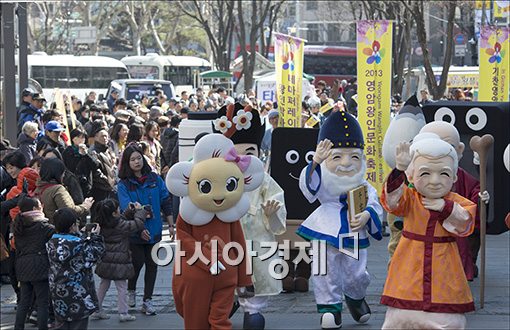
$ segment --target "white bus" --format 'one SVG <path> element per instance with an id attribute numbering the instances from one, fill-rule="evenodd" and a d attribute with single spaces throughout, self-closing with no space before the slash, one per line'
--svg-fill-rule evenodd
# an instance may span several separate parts
<path id="1" fill-rule="evenodd" d="M 43 52 L 37 52 L 32 55 L 28 55 L 28 73 L 29 77 L 37 81 L 41 86 L 45 97 L 48 103 L 53 102 L 55 88 L 59 88 L 63 94 L 74 95 L 83 101 L 88 93 L 92 91 L 105 96 L 111 81 L 117 79 L 125 79 L 129 78 L 129 74 L 125 65 L 120 61 L 109 57 L 99 56 L 50 55 Z"/>
<path id="2" fill-rule="evenodd" d="M 471 89 L 474 96 L 474 100 L 476 100 L 478 95 L 479 81 L 479 66 L 455 66 L 451 65 L 448 74 L 446 94 L 457 88 L 464 89 Z M 427 89 L 425 68 L 421 66 L 410 70 L 410 87 L 406 86 L 408 70 L 404 70 L 404 76 L 403 99 L 405 100 L 410 96 L 415 93 L 419 96 L 422 89 Z M 432 68 L 437 82 L 439 82 L 443 67 L 435 66 Z"/>
<path id="3" fill-rule="evenodd" d="M 188 56 L 160 55 L 156 53 L 148 53 L 147 55 L 141 56 L 126 56 L 120 60 L 126 65 L 132 79 L 152 79 L 167 80 L 172 82 L 178 95 L 185 90 L 191 93 L 194 87 L 197 87 L 198 78 L 198 74 L 211 69 L 211 65 L 209 61 L 198 57 Z"/>

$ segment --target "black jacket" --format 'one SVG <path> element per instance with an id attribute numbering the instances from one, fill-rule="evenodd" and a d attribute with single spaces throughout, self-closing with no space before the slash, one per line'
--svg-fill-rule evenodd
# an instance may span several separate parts
<path id="1" fill-rule="evenodd" d="M 65 145 L 62 141 L 56 142 L 47 136 L 45 134 L 39 141 L 37 144 L 36 149 L 37 152 L 44 150 L 48 148 L 53 148 L 58 149 L 58 150 L 61 154 L 63 153 L 65 149 Z"/>
<path id="2" fill-rule="evenodd" d="M 162 169 L 165 166 L 171 167 L 174 163 L 173 164 L 172 153 L 175 146 L 178 145 L 178 139 L 179 131 L 171 127 L 166 129 L 165 129 L 161 137 L 161 144 L 162 148 L 161 159 L 161 165 Z"/>
<path id="3" fill-rule="evenodd" d="M 25 157 L 27 165 L 37 154 L 36 149 L 37 141 L 34 139 L 24 133 L 21 133 L 18 138 L 18 150 L 22 152 Z"/>
<path id="4" fill-rule="evenodd" d="M 49 263 L 46 248 L 46 242 L 50 239 L 54 232 L 54 226 L 48 223 L 48 219 L 44 218 L 44 215 L 41 211 L 41 215 L 37 217 L 22 217 L 23 227 L 24 227 L 23 234 L 15 236 L 16 258 L 16 275 L 18 280 L 23 282 L 34 281 L 42 281 L 48 279 Z"/>

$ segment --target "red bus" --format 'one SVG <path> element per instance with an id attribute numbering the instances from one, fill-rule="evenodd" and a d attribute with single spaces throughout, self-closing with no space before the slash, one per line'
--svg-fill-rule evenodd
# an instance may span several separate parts
<path id="1" fill-rule="evenodd" d="M 356 64 L 356 48 L 337 46 L 327 46 L 305 45 L 304 50 L 304 72 L 311 75 L 315 76 L 314 84 L 323 79 L 329 86 L 333 85 L 335 79 L 343 79 L 348 80 L 356 76 L 357 67 Z"/>

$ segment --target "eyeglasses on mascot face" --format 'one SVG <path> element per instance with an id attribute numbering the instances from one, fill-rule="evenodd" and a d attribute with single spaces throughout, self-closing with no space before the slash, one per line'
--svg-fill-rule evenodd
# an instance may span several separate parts
<path id="1" fill-rule="evenodd" d="M 195 147 L 193 154 L 193 160 L 189 162 L 180 162 L 172 166 L 166 178 L 166 186 L 172 194 L 183 197 L 180 210 L 183 220 L 193 225 L 204 225 L 211 221 L 215 214 L 222 221 L 231 222 L 236 221 L 248 211 L 250 203 L 246 193 L 259 187 L 262 182 L 264 175 L 263 163 L 257 158 L 249 155 L 245 156 L 237 154 L 232 141 L 220 134 L 208 134 L 199 140 Z"/>

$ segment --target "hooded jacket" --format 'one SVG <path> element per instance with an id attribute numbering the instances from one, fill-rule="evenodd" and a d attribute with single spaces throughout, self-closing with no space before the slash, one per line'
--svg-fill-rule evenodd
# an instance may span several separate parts
<path id="1" fill-rule="evenodd" d="M 82 236 L 78 234 L 54 234 L 47 244 L 47 250 L 50 267 L 48 279 L 55 317 L 59 321 L 73 321 L 80 320 L 89 316 L 98 309 L 98 301 L 94 284 L 92 268 L 100 259 L 104 252 L 104 243 L 101 235 L 92 234 L 88 237 Z"/>
<path id="2" fill-rule="evenodd" d="M 17 182 L 16 186 L 12 187 L 10 191 L 8 192 L 7 197 L 8 200 L 12 199 L 19 195 L 23 192 L 23 185 L 25 178 L 28 185 L 28 192 L 27 190 L 28 195 L 33 195 L 36 188 L 36 184 L 39 177 L 38 172 L 34 169 L 27 167 L 20 171 L 17 178 Z M 20 211 L 18 205 L 9 211 L 10 219 L 14 220 Z"/>
<path id="3" fill-rule="evenodd" d="M 129 247 L 129 236 L 136 232 L 139 235 L 144 228 L 144 223 L 146 216 L 146 212 L 142 209 L 136 212 L 133 220 L 128 220 L 125 216 L 121 216 L 115 226 L 111 228 L 101 227 L 101 234 L 104 238 L 106 251 L 100 262 L 98 264 L 95 271 L 97 275 L 104 279 L 117 280 L 124 280 L 132 278 L 135 274 Z"/>

